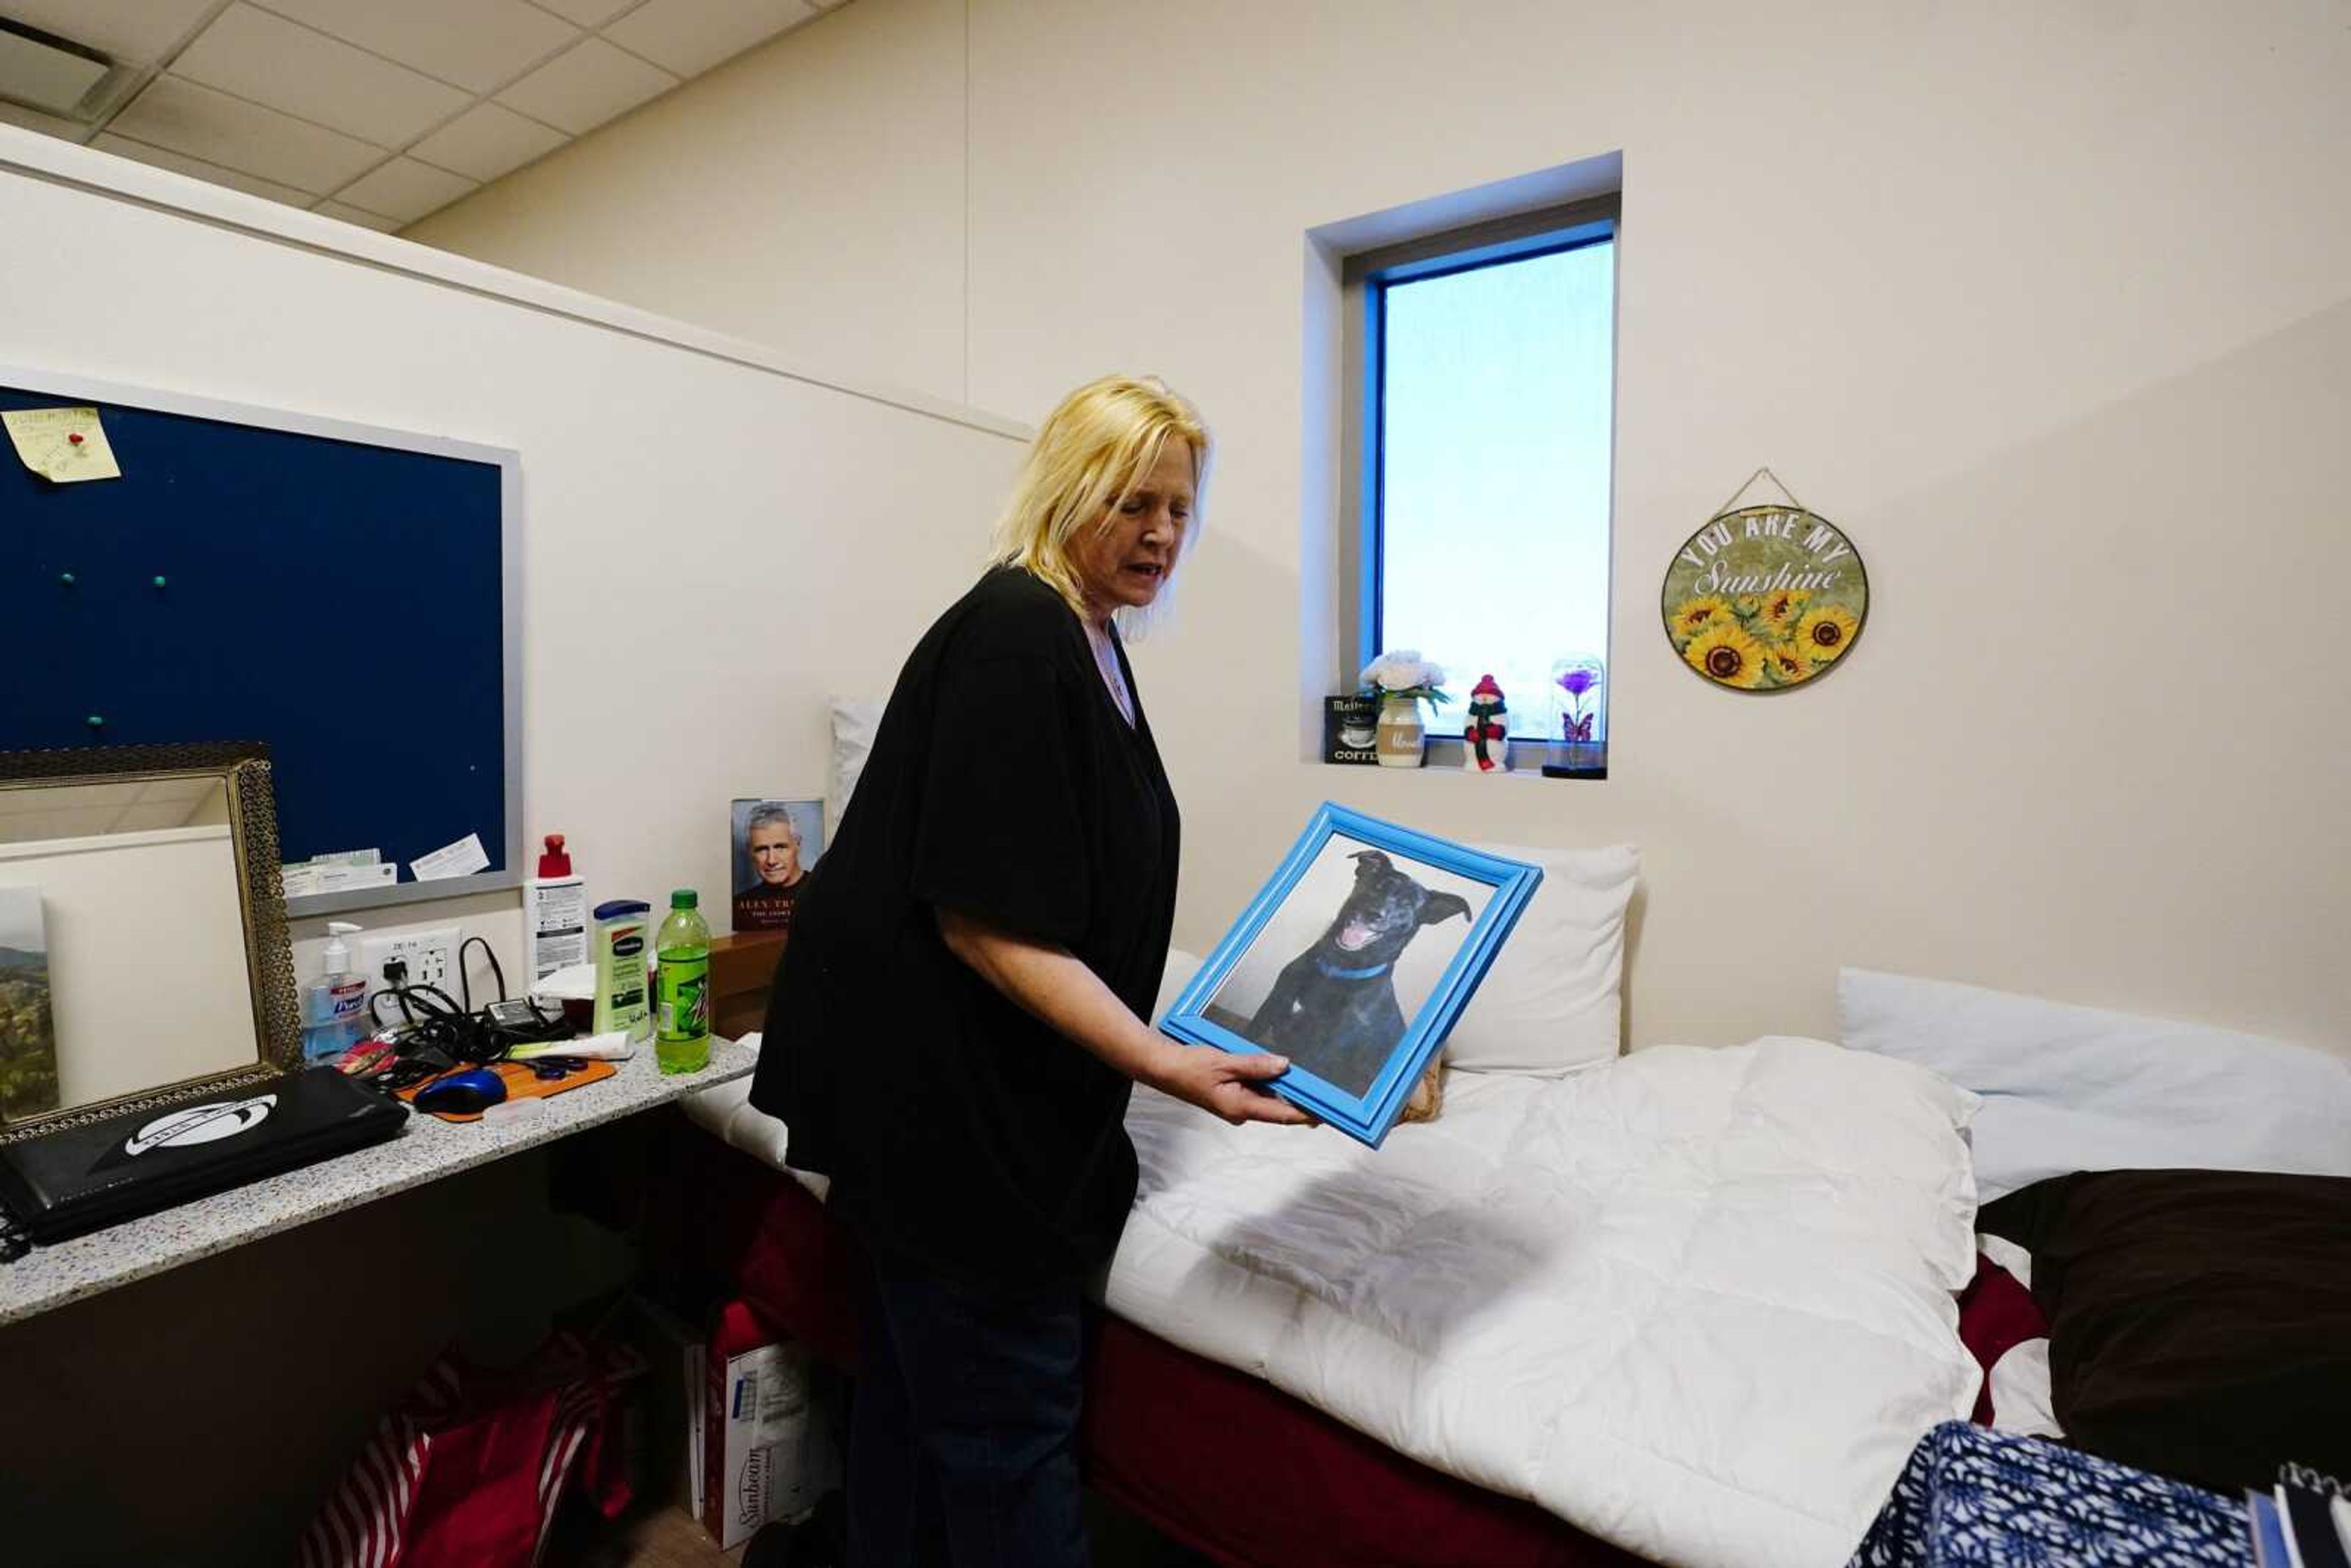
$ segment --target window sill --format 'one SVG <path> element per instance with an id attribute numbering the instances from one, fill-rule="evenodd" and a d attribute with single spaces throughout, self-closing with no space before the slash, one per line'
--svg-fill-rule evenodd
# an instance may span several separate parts
<path id="1" fill-rule="evenodd" d="M 1596 768 L 1564 770 L 1546 770 L 1552 749 L 1548 743 L 1537 737 L 1513 738 L 1510 745 L 1508 771 L 1510 777 L 1541 779 L 1551 778 L 1604 782 L 1607 777 L 1605 744 L 1599 747 L 1600 763 Z M 1417 771 L 1475 772 L 1462 767 L 1466 742 L 1453 737 L 1431 737 L 1426 743 L 1423 765 Z M 1376 764 L 1336 763 L 1323 762 L 1321 767 L 1376 767 Z"/>

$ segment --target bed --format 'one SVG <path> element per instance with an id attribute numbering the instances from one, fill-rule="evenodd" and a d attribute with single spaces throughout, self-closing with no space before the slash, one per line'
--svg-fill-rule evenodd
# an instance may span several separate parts
<path id="1" fill-rule="evenodd" d="M 1092 1484 L 1215 1560 L 1231 1563 L 1616 1563 L 1640 1556 L 1701 1568 L 1828 1568 L 1849 1559 L 1921 1435 L 1974 1407 L 1981 1374 L 1958 1336 L 1955 1295 L 1973 1275 L 1975 1196 L 1961 1134 L 1973 1098 L 1918 1067 L 1811 1040 L 1775 1038 L 1725 1049 L 1657 1048 L 1566 1078 L 1456 1073 L 1437 1121 L 1398 1129 L 1376 1155 L 1332 1135 L 1227 1124 L 1144 1090 L 1128 1117 L 1144 1177 L 1106 1289 L 1103 1327 L 1092 1366 L 1085 1459 Z M 735 1150 L 705 1149 L 730 1198 L 705 1228 L 746 1300 L 778 1326 L 846 1355 L 856 1259 L 802 1183 L 778 1173 L 782 1128 L 742 1102 L 740 1088 L 701 1098 L 692 1114 Z"/>
<path id="2" fill-rule="evenodd" d="M 2099 1332 L 2078 1285 L 2062 1301 L 2023 1245 L 1976 1235 L 1979 1202 L 2095 1165 L 2315 1172 L 2335 1186 L 2289 1202 L 2296 1239 L 2271 1250 L 2276 1275 L 2308 1274 L 2343 1225 L 2351 1084 L 2342 1061 L 2270 1042 L 1857 970 L 1841 979 L 1841 1045 L 1789 1038 L 1617 1054 L 1624 921 L 1638 859 L 1633 852 L 1493 849 L 1543 863 L 1544 885 L 1447 1044 L 1447 1100 L 1436 1122 L 1399 1127 L 1376 1155 L 1333 1134 L 1226 1124 L 1144 1090 L 1128 1116 L 1143 1174 L 1092 1347 L 1082 1458 L 1092 1485 L 1215 1561 L 1230 1564 L 1616 1564 L 1646 1558 L 1696 1568 L 1834 1568 L 1849 1561 L 1915 1457 L 1930 1461 L 1958 1419 L 2053 1436 L 2063 1415 L 2094 1416 L 2070 1350 Z M 784 1130 L 731 1086 L 697 1098 L 674 1167 L 702 1219 L 690 1240 L 762 1317 L 847 1364 L 862 1262 L 820 1207 L 821 1182 L 783 1170 Z M 2343 1408 L 2351 1361 L 2308 1326 L 2341 1322 L 2351 1291 L 2327 1272 L 2319 1299 L 2271 1287 L 2241 1322 L 2194 1303 L 2186 1343 L 2220 1321 L 2262 1356 L 2283 1300 L 2311 1337 L 2291 1416 Z M 2145 1248 L 2043 1217 L 2024 1240 L 2065 1260 L 2108 1255 L 2124 1281 L 2148 1265 Z M 2314 1425 L 2247 1424 L 2240 1459 L 2264 1459 Z M 2135 1411 L 2131 1432 L 2094 1432 L 2090 1446 L 2163 1435 Z M 2242 1200 L 2264 1217 L 2286 1199 L 2266 1187 Z M 2185 1406 L 2162 1419 L 2208 1428 Z M 2174 1259 L 2212 1241 L 2169 1241 Z"/>

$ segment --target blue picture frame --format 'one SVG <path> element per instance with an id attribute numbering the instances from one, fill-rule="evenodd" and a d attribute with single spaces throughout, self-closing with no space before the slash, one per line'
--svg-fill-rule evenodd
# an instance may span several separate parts
<path id="1" fill-rule="evenodd" d="M 1317 810 L 1282 862 L 1160 1019 L 1158 1029 L 1176 1040 L 1241 1053 L 1279 1052 L 1291 1067 L 1269 1085 L 1273 1092 L 1374 1149 L 1381 1145 L 1542 878 L 1539 866 L 1484 852 L 1326 801 Z M 1403 1016 L 1402 1033 L 1389 1041 L 1395 1014 Z M 1467 916 L 1468 930 L 1455 935 L 1454 915 Z M 1434 932 L 1438 946 L 1410 949 Z M 1239 998 L 1254 1005 L 1248 1019 L 1235 1009 Z M 1330 907 L 1333 888 L 1344 889 L 1342 904 Z M 1409 953 L 1410 974 L 1398 977 Z"/>

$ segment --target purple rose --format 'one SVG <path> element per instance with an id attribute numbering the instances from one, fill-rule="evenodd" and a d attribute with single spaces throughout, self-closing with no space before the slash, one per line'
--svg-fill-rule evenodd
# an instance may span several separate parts
<path id="1" fill-rule="evenodd" d="M 1593 688 L 1599 678 L 1597 672 L 1584 667 L 1577 667 L 1570 670 L 1559 677 L 1558 684 L 1573 696 L 1580 699 Z"/>

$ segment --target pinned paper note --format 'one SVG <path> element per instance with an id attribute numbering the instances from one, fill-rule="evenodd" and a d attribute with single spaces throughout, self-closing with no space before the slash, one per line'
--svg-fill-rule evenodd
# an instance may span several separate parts
<path id="1" fill-rule="evenodd" d="M 397 865 L 382 861 L 380 851 L 374 849 L 316 854 L 307 862 L 287 862 L 280 868 L 286 898 L 353 891 L 392 885 L 397 879 Z"/>
<path id="2" fill-rule="evenodd" d="M 96 408 L 86 406 L 0 411 L 12 444 L 26 469 L 53 482 L 61 484 L 120 477 L 120 470 L 112 452 Z"/>
<path id="3" fill-rule="evenodd" d="M 490 862 L 477 833 L 469 833 L 465 839 L 420 858 L 410 864 L 411 874 L 419 882 L 444 879 L 466 875 L 487 869 Z"/>

